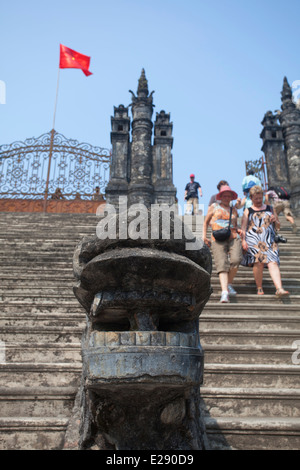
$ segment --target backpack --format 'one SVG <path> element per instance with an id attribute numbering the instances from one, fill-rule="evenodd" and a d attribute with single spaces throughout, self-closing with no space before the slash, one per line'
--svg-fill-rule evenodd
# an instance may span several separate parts
<path id="1" fill-rule="evenodd" d="M 245 194 L 248 194 L 250 190 L 253 186 L 257 185 L 257 183 L 253 181 L 249 181 L 246 187 L 243 188 Z"/>
<path id="2" fill-rule="evenodd" d="M 270 187 L 269 190 L 271 190 L 275 191 L 279 198 L 285 200 L 289 200 L 290 198 L 290 194 L 286 191 L 284 187 L 280 186 L 273 186 L 275 187 Z"/>

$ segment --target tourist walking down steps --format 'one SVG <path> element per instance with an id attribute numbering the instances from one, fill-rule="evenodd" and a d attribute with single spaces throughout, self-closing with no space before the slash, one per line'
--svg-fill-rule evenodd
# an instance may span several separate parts
<path id="1" fill-rule="evenodd" d="M 238 213 L 235 207 L 231 207 L 232 201 L 237 199 L 238 195 L 228 186 L 222 186 L 215 199 L 221 203 L 215 203 L 210 206 L 204 221 L 203 230 L 203 239 L 207 246 L 211 247 L 213 254 L 215 266 L 218 274 L 222 292 L 220 302 L 225 303 L 229 302 L 229 295 L 236 295 L 236 292 L 232 285 L 235 276 L 242 258 L 242 248 L 240 235 L 240 231 L 237 227 L 237 223 Z M 216 232 L 221 230 L 226 232 L 230 221 L 230 228 L 228 231 L 228 238 L 222 241 L 216 239 L 218 234 Z M 207 228 L 211 224 L 212 231 L 211 242 L 207 237 Z"/>
<path id="2" fill-rule="evenodd" d="M 274 212 L 279 216 L 281 212 L 283 212 L 287 221 L 291 224 L 292 228 L 292 232 L 296 234 L 297 232 L 297 227 L 295 221 L 294 216 L 292 212 L 290 202 L 289 203 L 290 196 L 288 192 L 282 187 L 272 187 L 268 189 L 266 195 L 265 202 L 270 204 L 274 207 Z"/>
<path id="3" fill-rule="evenodd" d="M 203 196 L 202 189 L 200 183 L 195 181 L 195 175 L 191 173 L 190 178 L 190 182 L 186 184 L 184 198 L 187 201 L 186 214 L 191 215 L 198 215 L 199 211 L 199 198 L 198 194 L 199 194 L 201 198 Z"/>
<path id="4" fill-rule="evenodd" d="M 257 295 L 263 295 L 264 293 L 262 285 L 263 281 L 263 275 L 264 265 L 268 266 L 269 272 L 276 289 L 276 296 L 281 297 L 289 295 L 289 292 L 283 289 L 281 279 L 279 255 L 277 243 L 275 243 L 275 229 L 279 231 L 280 223 L 277 214 L 273 212 L 272 207 L 263 203 L 263 189 L 259 186 L 253 186 L 250 190 L 250 197 L 252 202 L 252 206 L 244 210 L 241 227 L 243 240 L 242 245 L 245 252 L 241 265 L 253 267 L 253 273 L 257 288 Z"/>

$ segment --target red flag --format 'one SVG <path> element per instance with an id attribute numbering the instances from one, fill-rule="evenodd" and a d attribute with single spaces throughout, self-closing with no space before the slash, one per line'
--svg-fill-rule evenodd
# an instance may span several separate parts
<path id="1" fill-rule="evenodd" d="M 89 70 L 90 61 L 90 57 L 77 52 L 65 46 L 60 44 L 60 61 L 59 68 L 77 68 L 81 69 L 86 76 L 93 74 Z"/>

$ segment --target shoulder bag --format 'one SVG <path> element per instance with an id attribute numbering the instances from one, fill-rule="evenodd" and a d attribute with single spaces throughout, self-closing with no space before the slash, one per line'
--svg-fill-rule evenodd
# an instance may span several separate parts
<path id="1" fill-rule="evenodd" d="M 213 237 L 218 241 L 223 241 L 228 240 L 231 234 L 231 230 L 230 228 L 232 213 L 232 205 L 230 208 L 230 215 L 228 227 L 218 230 L 212 232 Z"/>

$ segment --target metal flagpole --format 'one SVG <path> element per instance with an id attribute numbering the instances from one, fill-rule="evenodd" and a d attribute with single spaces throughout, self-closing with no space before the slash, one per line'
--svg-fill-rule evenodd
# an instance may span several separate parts
<path id="1" fill-rule="evenodd" d="M 58 69 L 57 83 L 56 94 L 54 112 L 53 120 L 53 124 L 51 132 L 50 142 L 49 155 L 48 168 L 46 184 L 44 200 L 44 212 L 47 212 L 47 203 L 48 193 L 50 174 L 51 162 L 53 150 L 54 137 L 55 131 L 55 122 L 56 114 L 57 102 L 59 85 L 60 67 Z"/>
<path id="2" fill-rule="evenodd" d="M 59 84 L 60 70 L 60 66 L 58 69 L 57 84 L 56 95 L 55 104 L 53 120 L 53 129 L 55 129 L 55 124 L 56 110 L 57 104 L 58 92 Z"/>

